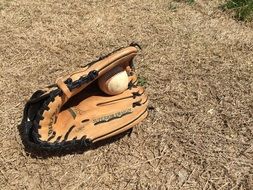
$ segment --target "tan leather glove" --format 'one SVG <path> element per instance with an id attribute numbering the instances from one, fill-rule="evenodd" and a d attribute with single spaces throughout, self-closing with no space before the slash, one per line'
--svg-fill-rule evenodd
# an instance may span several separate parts
<path id="1" fill-rule="evenodd" d="M 113 52 L 107 56 L 86 65 L 82 70 L 75 72 L 68 76 L 56 79 L 56 84 L 35 92 L 25 106 L 22 124 L 23 136 L 23 141 L 30 146 L 41 149 L 51 150 L 62 149 L 71 149 L 71 147 L 86 146 L 103 139 L 108 138 L 128 130 L 132 128 L 147 116 L 147 111 L 148 99 L 143 87 L 137 86 L 137 78 L 134 72 L 132 61 L 136 55 L 138 50 L 135 45 L 130 45 L 129 47 L 123 48 Z M 99 87 L 97 82 L 100 77 L 109 72 L 114 68 L 119 66 L 122 67 L 127 73 L 129 83 L 127 89 L 121 93 L 116 95 L 109 95 L 103 92 Z"/>

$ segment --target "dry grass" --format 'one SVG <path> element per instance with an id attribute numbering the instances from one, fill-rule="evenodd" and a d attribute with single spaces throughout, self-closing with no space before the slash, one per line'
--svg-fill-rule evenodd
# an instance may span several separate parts
<path id="1" fill-rule="evenodd" d="M 0 189 L 200 189 L 253 189 L 253 50 L 253 33 L 251 28 L 235 21 L 217 8 L 222 1 L 216 0 L 200 0 L 192 4 L 162 0 L 156 1 L 148 0 L 126 1 L 93 0 L 83 1 L 79 0 L 57 1 L 0 0 L 0 84 L 2 92 L 0 116 L 1 127 L 0 134 Z M 125 137 L 113 143 L 83 153 L 43 159 L 32 157 L 24 151 L 19 135 L 17 127 L 21 120 L 23 106 L 34 90 L 52 83 L 59 75 L 73 71 L 100 54 L 105 54 L 134 40 L 140 41 L 143 46 L 143 52 L 138 58 L 138 72 L 145 80 L 151 103 L 155 108 L 144 122 L 135 128 L 131 138 Z M 171 10 L 171 2 L 175 8 Z"/>

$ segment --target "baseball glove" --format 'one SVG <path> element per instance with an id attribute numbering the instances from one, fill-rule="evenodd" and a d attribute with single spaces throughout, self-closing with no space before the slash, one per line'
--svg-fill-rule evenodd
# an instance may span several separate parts
<path id="1" fill-rule="evenodd" d="M 57 79 L 55 84 L 35 92 L 26 104 L 22 121 L 23 141 L 26 145 L 41 149 L 51 150 L 62 149 L 70 149 L 73 147 L 86 147 L 93 143 L 116 135 L 133 128 L 137 124 L 141 122 L 147 115 L 147 109 L 148 99 L 143 87 L 137 86 L 137 78 L 134 71 L 133 60 L 138 51 L 136 44 L 133 44 L 128 47 L 117 50 L 108 55 L 88 64 L 82 69 L 68 76 Z"/>

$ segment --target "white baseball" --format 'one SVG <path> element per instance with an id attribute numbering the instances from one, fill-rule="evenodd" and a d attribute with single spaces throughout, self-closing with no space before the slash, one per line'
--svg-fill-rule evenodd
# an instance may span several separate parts
<path id="1" fill-rule="evenodd" d="M 116 67 L 110 71 L 106 73 L 98 79 L 98 83 L 101 90 L 107 94 L 112 95 L 116 95 L 121 93 L 125 91 L 128 87 L 128 83 L 129 81 L 127 73 L 122 67 Z"/>

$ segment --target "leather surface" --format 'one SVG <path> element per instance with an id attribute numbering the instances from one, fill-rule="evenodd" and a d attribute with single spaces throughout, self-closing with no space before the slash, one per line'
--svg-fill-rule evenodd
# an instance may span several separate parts
<path id="1" fill-rule="evenodd" d="M 38 132 L 39 136 L 39 140 L 50 143 L 72 141 L 70 140 L 88 139 L 94 142 L 116 135 L 131 128 L 144 119 L 147 115 L 147 111 L 148 99 L 143 88 L 135 85 L 137 80 L 137 78 L 130 66 L 132 60 L 137 53 L 137 49 L 134 47 L 128 47 L 118 51 L 99 61 L 86 66 L 85 68 L 70 75 L 56 80 L 57 87 L 62 90 L 63 94 L 57 96 L 47 105 L 47 109 L 43 110 L 42 118 L 39 122 L 39 127 Z M 116 66 L 121 66 L 129 74 L 129 84 L 133 84 L 128 89 L 121 94 L 112 96 L 103 93 L 99 88 L 97 84 L 97 79 Z M 78 80 L 80 77 L 88 75 L 89 72 L 94 70 L 98 71 L 98 76 L 94 80 L 84 84 L 70 91 L 65 81 L 70 79 L 73 81 Z"/>
<path id="2" fill-rule="evenodd" d="M 85 136 L 87 139 L 96 140 L 115 135 L 132 127 L 146 116 L 148 100 L 143 88 L 139 87 L 135 87 L 127 90 L 123 93 L 115 96 L 108 96 L 100 91 L 94 92 L 82 101 L 78 103 L 78 105 L 65 108 L 65 110 L 60 111 L 57 117 L 53 114 L 53 119 L 47 118 L 48 113 L 53 109 L 44 112 L 45 119 L 41 122 L 41 129 L 39 129 L 39 133 L 41 136 L 41 140 L 45 141 L 54 142 L 58 140 L 59 142 L 72 140 L 73 138 L 80 139 Z M 139 93 L 140 95 L 135 97 L 134 93 Z M 53 108 L 56 104 L 50 104 Z M 57 97 L 56 102 L 60 100 Z M 141 103 L 135 106 L 135 103 Z M 55 133 L 54 138 L 52 135 Z M 46 120 L 48 124 L 45 124 Z"/>

